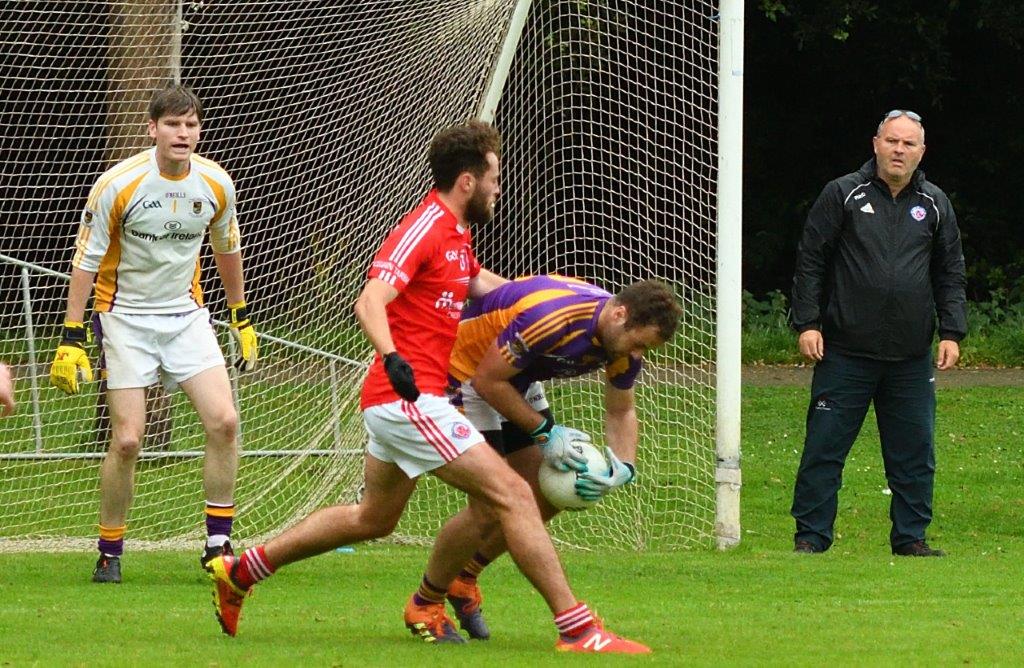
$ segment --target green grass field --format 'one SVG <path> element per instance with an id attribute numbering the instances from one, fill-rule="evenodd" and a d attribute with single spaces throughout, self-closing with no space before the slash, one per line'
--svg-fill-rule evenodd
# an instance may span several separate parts
<path id="1" fill-rule="evenodd" d="M 747 387 L 744 392 L 744 439 L 743 544 L 732 552 L 566 553 L 562 555 L 577 592 L 617 630 L 652 645 L 653 656 L 605 661 L 666 665 L 777 665 L 803 663 L 850 665 L 941 664 L 1019 665 L 1024 659 L 1020 600 L 1024 550 L 1024 452 L 1024 388 L 944 388 L 940 390 L 935 517 L 929 540 L 951 554 L 945 559 L 894 558 L 888 553 L 887 505 L 877 435 L 870 422 L 848 461 L 835 547 L 824 555 L 793 555 L 788 505 L 801 444 L 806 387 Z M 427 556 L 423 547 L 359 546 L 353 554 L 332 553 L 288 567 L 259 589 L 247 604 L 238 638 L 222 637 L 212 614 L 209 592 L 192 552 L 130 553 L 125 557 L 125 584 L 103 587 L 87 582 L 93 554 L 0 554 L 0 665 L 395 665 L 442 662 L 446 665 L 574 665 L 595 660 L 555 655 L 549 611 L 505 559 L 484 574 L 485 607 L 495 638 L 488 643 L 436 648 L 417 643 L 401 626 L 401 606 L 416 584 Z"/>

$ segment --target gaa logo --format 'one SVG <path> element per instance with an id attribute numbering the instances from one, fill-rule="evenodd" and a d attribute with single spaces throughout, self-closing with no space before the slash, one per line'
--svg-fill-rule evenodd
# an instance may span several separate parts
<path id="1" fill-rule="evenodd" d="M 179 221 L 169 221 L 164 224 L 164 228 L 169 231 L 176 231 L 181 229 L 182 225 Z"/>
<path id="2" fill-rule="evenodd" d="M 466 423 L 457 422 L 452 425 L 451 432 L 453 437 L 460 440 L 468 438 L 472 432 L 470 428 Z"/>

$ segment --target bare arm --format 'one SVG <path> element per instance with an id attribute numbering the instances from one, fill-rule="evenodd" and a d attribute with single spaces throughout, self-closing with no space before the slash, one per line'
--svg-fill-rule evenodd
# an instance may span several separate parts
<path id="1" fill-rule="evenodd" d="M 73 322 L 84 322 L 86 306 L 93 287 L 95 272 L 91 272 L 77 268 L 72 268 L 70 284 L 68 293 L 67 306 L 65 320 Z"/>
<path id="2" fill-rule="evenodd" d="M 5 416 L 9 415 L 14 411 L 15 407 L 13 380 L 12 376 L 6 364 L 0 362 L 0 415 Z"/>
<path id="3" fill-rule="evenodd" d="M 638 441 L 638 422 L 635 409 L 635 397 L 633 388 L 624 391 L 606 382 L 605 391 L 605 401 L 606 415 L 605 420 L 606 442 L 623 462 L 635 463 Z"/>
<path id="4" fill-rule="evenodd" d="M 223 254 L 214 252 L 215 263 L 223 285 L 228 305 L 234 305 L 244 302 L 244 282 L 241 252 Z"/>
<path id="5" fill-rule="evenodd" d="M 479 273 L 470 280 L 469 289 L 469 296 L 472 298 L 479 298 L 503 284 L 510 281 L 482 267 Z"/>
<path id="6" fill-rule="evenodd" d="M 383 356 L 396 350 L 387 320 L 386 305 L 396 298 L 399 293 L 394 287 L 378 279 L 374 278 L 368 280 L 356 301 L 354 309 L 360 325 L 369 340 L 379 354 Z"/>
<path id="7" fill-rule="evenodd" d="M 511 384 L 510 379 L 519 373 L 520 369 L 513 366 L 501 355 L 496 344 L 492 344 L 481 360 L 471 381 L 472 386 L 489 405 L 510 421 L 526 432 L 531 433 L 544 422 L 545 417 L 533 409 L 518 390 Z"/>

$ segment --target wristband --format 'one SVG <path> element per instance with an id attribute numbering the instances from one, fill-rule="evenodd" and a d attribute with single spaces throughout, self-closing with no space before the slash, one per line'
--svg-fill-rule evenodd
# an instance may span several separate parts
<path id="1" fill-rule="evenodd" d="M 87 341 L 87 333 L 82 322 L 78 322 L 65 320 L 62 332 L 62 343 L 81 344 Z"/>
<path id="2" fill-rule="evenodd" d="M 555 425 L 554 421 L 548 417 L 544 416 L 542 423 L 532 431 L 529 434 L 531 438 L 535 440 L 539 437 L 550 433 Z"/>
<path id="3" fill-rule="evenodd" d="M 248 320 L 247 306 L 244 300 L 235 304 L 229 304 L 228 306 L 231 324 L 237 327 L 241 327 L 246 325 Z"/>

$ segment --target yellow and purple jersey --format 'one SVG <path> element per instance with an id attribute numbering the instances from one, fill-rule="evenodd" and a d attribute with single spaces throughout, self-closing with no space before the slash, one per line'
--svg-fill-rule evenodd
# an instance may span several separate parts
<path id="1" fill-rule="evenodd" d="M 450 360 L 449 379 L 457 386 L 473 376 L 480 361 L 491 345 L 495 343 L 508 363 L 521 371 L 510 382 L 519 390 L 524 392 L 531 382 L 554 378 L 579 376 L 603 367 L 608 381 L 616 388 L 627 389 L 633 386 L 642 366 L 641 360 L 626 356 L 610 360 L 597 337 L 598 316 L 612 294 L 581 280 L 557 275 L 543 275 L 516 279 L 471 302 L 463 312 Z"/>

